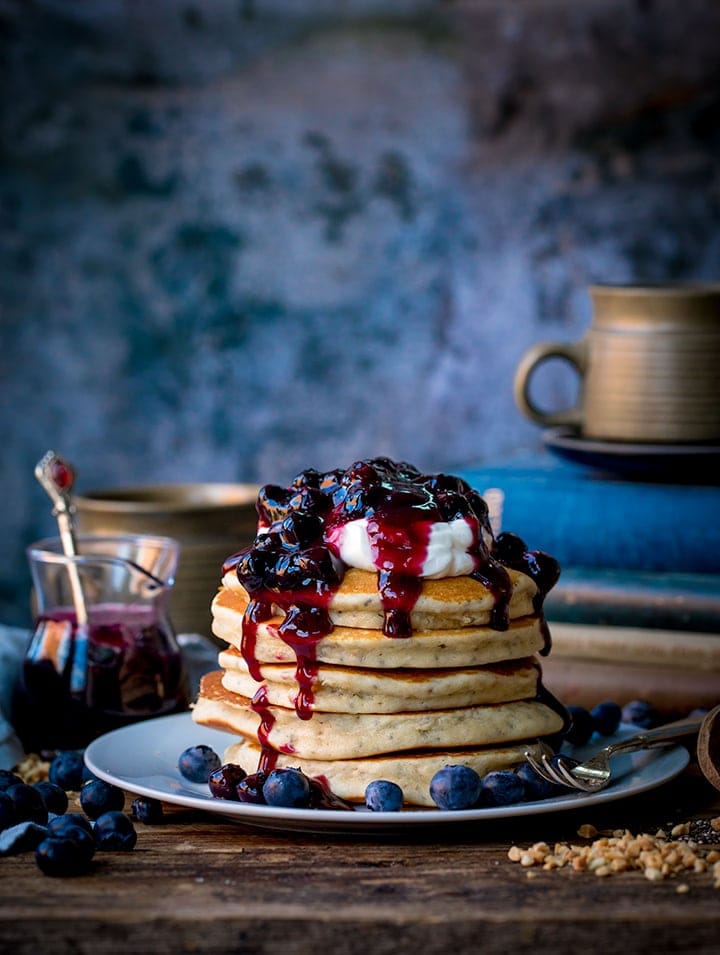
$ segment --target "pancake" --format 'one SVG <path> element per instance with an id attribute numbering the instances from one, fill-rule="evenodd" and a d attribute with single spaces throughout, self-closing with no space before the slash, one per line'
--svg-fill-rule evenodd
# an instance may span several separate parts
<path id="1" fill-rule="evenodd" d="M 422 579 L 420 592 L 409 617 L 413 630 L 458 628 L 489 625 L 498 598 L 485 584 L 469 576 L 434 579 Z M 378 574 L 355 568 L 348 568 L 328 605 L 329 616 L 333 625 L 350 628 L 382 630 L 385 617 L 382 601 L 378 589 Z M 529 576 L 517 570 L 506 568 L 512 587 L 508 609 L 510 620 L 533 614 L 533 600 L 537 592 L 537 586 Z M 235 573 L 229 572 L 223 576 L 222 585 L 247 603 L 247 596 Z"/>
<path id="2" fill-rule="evenodd" d="M 375 670 L 326 665 L 319 667 L 313 680 L 308 708 L 313 712 L 364 713 L 392 713 L 453 708 L 531 698 L 537 694 L 539 669 L 534 659 L 525 659 L 501 665 L 463 669 L 423 669 Z M 294 709 L 299 691 L 295 666 L 291 664 L 263 664 L 260 669 L 268 703 Z M 236 649 L 219 653 L 218 661 L 224 672 L 222 684 L 229 692 L 251 698 L 258 690 L 258 683 L 250 673 L 248 665 Z"/>
<path id="3" fill-rule="evenodd" d="M 309 720 L 300 719 L 294 710 L 267 703 L 262 704 L 260 715 L 253 710 L 250 699 L 230 692 L 222 685 L 222 671 L 214 671 L 202 677 L 200 695 L 192 712 L 196 722 L 234 733 L 258 742 L 262 734 L 264 744 L 276 752 L 298 755 L 305 759 L 339 760 L 421 749 L 444 750 L 502 744 L 554 734 L 563 728 L 564 720 L 558 711 L 537 699 L 441 710 L 384 714 L 315 712 Z"/>
<path id="4" fill-rule="evenodd" d="M 330 784 L 333 793 L 348 801 L 362 803 L 367 785 L 372 781 L 380 779 L 391 780 L 401 787 L 408 805 L 436 808 L 429 792 L 430 782 L 435 773 L 446 765 L 463 764 L 473 768 L 481 777 L 490 772 L 514 767 L 524 761 L 526 751 L 541 756 L 542 745 L 533 741 L 505 746 L 457 750 L 443 753 L 397 753 L 380 757 L 328 761 L 299 758 L 295 755 L 278 754 L 277 766 L 281 768 L 298 768 L 309 776 Z M 261 748 L 252 741 L 243 739 L 228 746 L 223 755 L 224 762 L 238 764 L 247 771 L 254 771 L 261 756 Z"/>
<path id="5" fill-rule="evenodd" d="M 485 626 L 428 630 L 414 630 L 411 636 L 397 639 L 386 638 L 379 629 L 336 627 L 315 644 L 316 658 L 322 662 L 350 667 L 405 668 L 470 667 L 532 656 L 545 647 L 545 631 L 541 620 L 535 615 L 512 620 L 508 629 L 501 631 Z M 243 613 L 247 605 L 247 596 L 222 588 L 212 603 L 213 632 L 218 638 L 241 650 Z M 282 623 L 282 616 L 258 625 L 252 653 L 259 662 L 295 662 L 295 651 L 277 635 L 277 627 Z"/>

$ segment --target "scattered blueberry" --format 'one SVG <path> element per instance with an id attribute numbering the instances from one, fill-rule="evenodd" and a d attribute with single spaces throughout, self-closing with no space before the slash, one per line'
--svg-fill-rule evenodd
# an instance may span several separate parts
<path id="1" fill-rule="evenodd" d="M 164 812 L 162 802 L 151 797 L 138 797 L 131 803 L 131 812 L 132 818 L 146 825 L 155 825 L 163 822 L 164 818 Z"/>
<path id="2" fill-rule="evenodd" d="M 585 707 L 571 705 L 566 707 L 569 716 L 571 721 L 569 729 L 565 732 L 565 739 L 573 745 L 580 746 L 585 745 L 590 739 L 595 729 L 595 722 L 593 717 L 590 712 Z"/>
<path id="3" fill-rule="evenodd" d="M 92 779 L 85 783 L 80 791 L 80 803 L 85 813 L 92 819 L 96 819 L 104 813 L 112 811 L 118 811 L 123 809 L 125 799 L 123 790 L 111 784 L 99 779 Z"/>
<path id="4" fill-rule="evenodd" d="M 262 771 L 258 771 L 257 773 L 248 775 L 238 784 L 236 788 L 238 801 L 254 804 L 264 804 L 263 787 L 266 778 L 266 774 Z"/>
<path id="5" fill-rule="evenodd" d="M 430 784 L 430 794 L 433 800 L 440 809 L 453 810 L 460 810 L 472 807 L 478 800 L 481 788 L 481 778 L 472 768 L 461 764 L 445 766 L 435 773 Z"/>
<path id="6" fill-rule="evenodd" d="M 10 786 L 4 793 L 12 800 L 15 810 L 16 822 L 31 821 L 41 825 L 46 825 L 48 821 L 48 810 L 40 793 L 31 786 L 24 783 L 20 783 Z"/>
<path id="7" fill-rule="evenodd" d="M 367 786 L 365 792 L 365 805 L 374 812 L 395 812 L 401 809 L 404 796 L 402 788 L 394 782 L 386 780 L 373 780 Z"/>
<path id="8" fill-rule="evenodd" d="M 65 790 L 56 784 L 45 780 L 33 784 L 33 788 L 39 793 L 43 800 L 49 813 L 60 815 L 66 812 L 68 805 L 68 798 Z"/>
<path id="9" fill-rule="evenodd" d="M 616 732 L 620 723 L 622 712 L 620 706 L 616 703 L 608 701 L 599 704 L 590 712 L 597 732 L 605 736 L 611 736 Z"/>
<path id="10" fill-rule="evenodd" d="M 59 751 L 49 766 L 48 777 L 49 781 L 58 785 L 66 791 L 79 791 L 82 785 L 84 764 L 82 751 Z"/>
<path id="11" fill-rule="evenodd" d="M 299 808 L 308 806 L 310 798 L 310 787 L 308 778 L 298 769 L 285 768 L 272 770 L 267 776 L 262 787 L 262 792 L 266 804 L 271 806 Z"/>
<path id="12" fill-rule="evenodd" d="M 128 851 L 133 849 L 137 840 L 137 835 L 131 820 L 127 815 L 119 811 L 109 811 L 100 816 L 96 821 L 93 831 L 97 848 L 104 851 Z"/>
<path id="13" fill-rule="evenodd" d="M 196 783 L 203 783 L 207 782 L 209 775 L 221 766 L 220 757 L 207 745 L 201 744 L 187 748 L 181 753 L 178 763 L 178 768 L 182 776 L 189 781 Z"/>
<path id="14" fill-rule="evenodd" d="M 68 829 L 73 829 L 78 827 L 83 828 L 88 834 L 93 835 L 93 825 L 83 813 L 69 812 L 51 819 L 48 823 L 48 834 L 52 836 L 63 836 Z"/>
<path id="15" fill-rule="evenodd" d="M 13 785 L 25 782 L 20 776 L 9 770 L 4 769 L 0 769 L 0 792 L 3 792 Z"/>
<path id="16" fill-rule="evenodd" d="M 552 783 L 539 776 L 528 762 L 524 762 L 516 769 L 516 774 L 523 784 L 525 788 L 525 799 L 528 801 L 534 801 L 552 798 L 566 793 L 565 787 Z"/>
<path id="17" fill-rule="evenodd" d="M 653 705 L 647 701 L 643 700 L 634 700 L 629 702 L 622 708 L 621 717 L 622 721 L 642 728 L 649 729 L 659 724 L 659 714 Z"/>
<path id="18" fill-rule="evenodd" d="M 17 820 L 15 805 L 12 799 L 4 792 L 0 790 L 0 832 L 12 826 Z"/>
<path id="19" fill-rule="evenodd" d="M 513 770 L 499 770 L 490 772 L 483 777 L 480 795 L 480 805 L 489 807 L 514 805 L 523 801 L 525 797 L 525 787 L 521 778 Z"/>
<path id="20" fill-rule="evenodd" d="M 83 763 L 83 766 L 81 778 L 82 783 L 98 778 L 89 768 L 88 766 Z"/>
<path id="21" fill-rule="evenodd" d="M 48 836 L 38 845 L 35 853 L 36 863 L 44 874 L 57 877 L 77 876 L 87 873 L 95 851 L 94 839 L 84 829 L 77 827 L 62 836 Z"/>
<path id="22" fill-rule="evenodd" d="M 0 835 L 0 855 L 10 855 L 34 850 L 47 835 L 47 828 L 31 821 L 23 821 L 4 830 Z"/>
<path id="23" fill-rule="evenodd" d="M 237 787 L 240 782 L 246 778 L 247 774 L 244 769 L 238 765 L 229 763 L 221 766 L 209 774 L 208 779 L 208 786 L 213 797 L 231 800 L 238 801 Z"/>

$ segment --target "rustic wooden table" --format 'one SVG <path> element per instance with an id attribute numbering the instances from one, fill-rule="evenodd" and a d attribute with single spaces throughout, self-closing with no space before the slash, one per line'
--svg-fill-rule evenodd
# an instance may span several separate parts
<path id="1" fill-rule="evenodd" d="M 654 883 L 637 871 L 600 878 L 588 872 L 528 870 L 508 860 L 508 847 L 557 840 L 581 842 L 575 833 L 581 824 L 590 823 L 599 829 L 627 827 L 639 833 L 686 820 L 720 817 L 720 796 L 691 765 L 679 778 L 654 791 L 587 811 L 506 820 L 459 831 L 433 831 L 412 838 L 386 835 L 381 839 L 265 832 L 217 817 L 170 807 L 163 825 L 138 827 L 138 842 L 133 852 L 97 854 L 92 874 L 67 880 L 42 876 L 31 854 L 0 859 L 0 951 L 11 953 L 176 953 L 181 952 L 296 953 L 430 953 L 601 952 L 720 952 L 720 894 L 709 871 Z"/>

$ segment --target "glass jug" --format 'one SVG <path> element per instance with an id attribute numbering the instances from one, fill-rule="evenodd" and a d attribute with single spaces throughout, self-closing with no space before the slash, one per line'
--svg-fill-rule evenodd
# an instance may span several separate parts
<path id="1" fill-rule="evenodd" d="M 143 535 L 87 536 L 77 538 L 77 556 L 65 556 L 59 538 L 44 539 L 30 546 L 27 552 L 34 586 L 35 624 L 23 664 L 22 679 L 13 714 L 17 732 L 27 751 L 81 748 L 100 734 L 129 723 L 186 709 L 190 702 L 182 658 L 168 614 L 168 599 L 178 559 L 179 545 L 170 538 Z"/>

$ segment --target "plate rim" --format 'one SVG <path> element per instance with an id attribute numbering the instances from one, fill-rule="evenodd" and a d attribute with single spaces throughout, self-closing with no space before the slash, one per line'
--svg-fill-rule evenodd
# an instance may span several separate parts
<path id="1" fill-rule="evenodd" d="M 222 816 L 250 826 L 264 829 L 306 831 L 382 832 L 392 828 L 412 830 L 425 827 L 465 825 L 500 819 L 522 817 L 583 808 L 630 797 L 658 787 L 681 773 L 689 763 L 690 753 L 681 745 L 641 753 L 645 761 L 632 769 L 619 783 L 598 793 L 582 794 L 571 793 L 555 798 L 522 803 L 507 807 L 488 807 L 455 811 L 427 808 L 410 809 L 397 812 L 371 812 L 360 806 L 354 812 L 337 810 L 280 808 L 221 800 L 203 793 L 199 784 L 188 783 L 177 773 L 175 781 L 184 791 L 178 792 L 143 783 L 132 777 L 103 767 L 102 762 L 108 747 L 131 740 L 136 733 L 147 737 L 148 747 L 153 746 L 152 737 L 169 729 L 188 727 L 188 745 L 209 740 L 235 739 L 233 734 L 195 724 L 189 712 L 151 719 L 114 730 L 92 741 L 85 750 L 84 758 L 88 769 L 100 778 L 134 794 L 156 798 L 163 802 Z M 642 775 L 649 767 L 651 772 Z"/>

